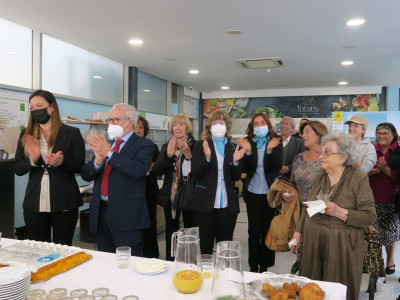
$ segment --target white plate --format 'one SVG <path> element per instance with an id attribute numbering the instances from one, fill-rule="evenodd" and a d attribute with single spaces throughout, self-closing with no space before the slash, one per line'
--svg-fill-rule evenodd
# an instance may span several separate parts
<path id="1" fill-rule="evenodd" d="M 9 267 L 4 267 L 0 268 L 0 286 L 18 282 L 19 281 L 26 278 L 31 275 L 31 271 L 28 268 L 19 266 L 11 266 Z"/>
<path id="2" fill-rule="evenodd" d="M 158 259 L 144 259 L 137 262 L 136 261 L 135 267 L 135 271 L 142 274 L 146 274 L 150 275 L 163 273 L 164 272 L 168 270 L 169 266 L 170 265 L 166 262 Z"/>

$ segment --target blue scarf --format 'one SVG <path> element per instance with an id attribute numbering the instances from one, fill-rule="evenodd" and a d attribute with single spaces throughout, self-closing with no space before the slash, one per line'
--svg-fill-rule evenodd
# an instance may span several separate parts
<path id="1" fill-rule="evenodd" d="M 260 138 L 256 136 L 255 135 L 255 139 L 257 143 L 257 149 L 262 149 L 264 144 L 267 143 L 267 139 L 266 137 Z"/>
<path id="2" fill-rule="evenodd" d="M 224 152 L 225 145 L 227 141 L 225 137 L 221 139 L 220 139 L 213 137 L 212 138 L 213 140 L 218 142 L 217 145 L 217 149 L 220 154 L 223 158 L 225 157 Z"/>

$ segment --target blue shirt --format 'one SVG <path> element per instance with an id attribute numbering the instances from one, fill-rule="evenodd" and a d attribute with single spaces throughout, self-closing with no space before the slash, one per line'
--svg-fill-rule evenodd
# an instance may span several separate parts
<path id="1" fill-rule="evenodd" d="M 251 180 L 248 186 L 248 191 L 255 194 L 267 194 L 269 190 L 269 188 L 265 177 L 264 168 L 264 157 L 266 149 L 266 145 L 265 143 L 261 149 L 257 149 L 258 157 L 257 167 L 256 171 Z"/>

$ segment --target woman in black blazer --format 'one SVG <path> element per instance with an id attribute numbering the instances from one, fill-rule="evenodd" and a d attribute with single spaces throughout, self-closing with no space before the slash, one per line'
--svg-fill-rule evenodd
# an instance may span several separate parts
<path id="1" fill-rule="evenodd" d="M 246 131 L 247 137 L 239 141 L 239 145 L 246 149 L 246 153 L 243 159 L 243 173 L 247 173 L 244 183 L 242 194 L 247 208 L 249 232 L 248 240 L 249 254 L 249 264 L 251 272 L 266 272 L 267 268 L 274 265 L 275 261 L 275 252 L 268 249 L 264 243 L 271 221 L 274 216 L 275 210 L 269 207 L 267 199 L 267 193 L 274 180 L 280 175 L 279 171 L 282 166 L 283 149 L 280 138 L 276 133 L 267 115 L 262 112 L 253 116 Z"/>
<path id="2" fill-rule="evenodd" d="M 159 258 L 159 252 L 157 236 L 157 197 L 159 189 L 156 176 L 152 170 L 155 163 L 156 162 L 160 152 L 157 145 L 153 143 L 154 148 L 153 155 L 152 163 L 148 173 L 146 175 L 146 197 L 148 210 L 151 224 L 149 228 L 145 229 L 143 235 L 143 257 L 152 258 Z M 149 122 L 145 119 L 139 115 L 136 126 L 134 130 L 135 134 L 141 137 L 146 137 L 149 131 Z"/>
<path id="3" fill-rule="evenodd" d="M 158 194 L 157 199 L 158 204 L 164 207 L 164 212 L 166 227 L 165 233 L 166 243 L 166 260 L 173 261 L 174 259 L 171 255 L 171 237 L 173 233 L 179 230 L 180 226 L 180 216 L 182 212 L 184 227 L 187 228 L 194 227 L 192 216 L 190 211 L 180 211 L 173 206 L 173 201 L 177 190 L 179 186 L 179 180 L 186 176 L 190 176 L 191 168 L 191 162 L 193 147 L 195 142 L 193 137 L 190 133 L 192 129 L 191 123 L 188 117 L 183 114 L 175 114 L 169 124 L 171 133 L 173 135 L 169 142 L 163 145 L 156 162 L 153 167 L 153 171 L 155 175 L 160 176 L 164 175 L 164 180 L 163 185 Z"/>
<path id="4" fill-rule="evenodd" d="M 230 142 L 231 136 L 230 131 L 233 124 L 225 111 L 217 111 L 210 116 L 205 128 L 207 139 L 196 143 L 193 153 L 192 164 L 192 175 L 194 180 L 190 202 L 190 205 L 195 223 L 199 226 L 201 254 L 212 254 L 215 237 L 216 242 L 223 241 L 231 241 L 236 223 L 236 219 L 239 212 L 239 207 L 238 190 L 235 186 L 235 181 L 240 179 L 242 171 L 240 160 L 243 156 L 246 150 L 242 149 Z"/>
<path id="5" fill-rule="evenodd" d="M 82 198 L 74 175 L 79 173 L 85 162 L 85 147 L 83 138 L 78 128 L 68 126 L 62 123 L 56 99 L 49 91 L 37 90 L 28 98 L 31 111 L 27 127 L 20 134 L 15 157 L 16 161 L 14 170 L 16 175 L 22 176 L 29 173 L 29 179 L 23 204 L 25 223 L 27 227 L 27 235 L 29 239 L 41 241 L 51 242 L 51 230 L 53 233 L 53 242 L 58 244 L 71 245 L 78 217 L 78 207 L 83 205 Z"/>

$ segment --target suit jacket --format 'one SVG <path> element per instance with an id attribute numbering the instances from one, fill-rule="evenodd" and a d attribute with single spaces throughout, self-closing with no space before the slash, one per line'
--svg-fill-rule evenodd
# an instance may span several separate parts
<path id="1" fill-rule="evenodd" d="M 163 185 L 159 192 L 157 196 L 157 201 L 160 206 L 165 207 L 169 207 L 171 202 L 171 194 L 172 186 L 174 179 L 173 175 L 174 169 L 174 161 L 176 156 L 168 157 L 167 152 L 168 143 L 165 143 L 162 147 L 159 155 L 155 164 L 153 168 L 153 172 L 158 176 L 164 175 Z M 193 150 L 195 143 L 193 136 L 189 134 L 188 136 L 189 146 L 193 156 Z M 180 174 L 182 174 L 182 163 L 184 159 L 184 156 L 181 156 L 180 165 Z"/>
<path id="2" fill-rule="evenodd" d="M 37 167 L 32 167 L 30 163 L 29 157 L 25 156 L 25 149 L 22 144 L 22 138 L 25 133 L 26 129 L 22 130 L 19 138 L 15 157 L 16 161 L 14 171 L 16 175 L 21 176 L 29 173 L 29 179 L 22 208 L 35 212 L 39 212 L 41 181 L 46 167 L 48 171 L 50 184 L 50 198 L 51 212 L 57 212 L 76 208 L 83 205 L 82 199 L 75 176 L 76 173 L 80 173 L 81 168 L 85 162 L 85 144 L 79 129 L 63 124 L 58 133 L 52 149 L 52 154 L 62 150 L 64 156 L 63 161 L 60 166 L 47 166 L 41 156 L 36 163 Z"/>
<path id="3" fill-rule="evenodd" d="M 291 177 L 291 173 L 293 161 L 295 156 L 300 153 L 306 151 L 306 149 L 304 145 L 304 141 L 300 138 L 297 138 L 292 135 L 287 145 L 286 157 L 282 159 L 282 165 L 284 166 L 288 166 L 290 171 L 284 174 L 283 174 L 281 179 L 284 180 L 289 181 L 290 177 Z"/>
<path id="4" fill-rule="evenodd" d="M 140 137 L 133 133 L 131 137 L 127 140 L 119 153 L 114 152 L 108 163 L 112 168 L 109 174 L 108 181 L 108 203 L 109 217 L 108 224 L 115 230 L 138 230 L 148 228 L 150 225 L 145 193 L 146 187 L 146 181 L 145 176 L 150 167 L 154 148 L 153 142 L 148 139 Z M 81 171 L 81 178 L 87 181 L 94 181 L 92 201 L 90 207 L 90 229 L 92 233 L 97 233 L 98 222 L 104 221 L 99 219 L 100 193 L 101 182 L 105 165 L 96 171 L 93 158 L 91 161 L 84 165 Z"/>
<path id="5" fill-rule="evenodd" d="M 280 144 L 269 154 L 265 151 L 263 163 L 264 173 L 268 186 L 271 187 L 275 179 L 280 175 L 279 171 L 282 166 L 282 158 L 283 148 L 282 144 Z M 243 159 L 243 172 L 247 174 L 246 179 L 245 177 L 242 193 L 245 200 L 246 200 L 247 194 L 248 185 L 253 177 L 256 171 L 258 162 L 258 158 L 257 143 L 253 141 L 249 141 L 252 149 L 252 155 L 245 155 Z M 267 149 L 267 144 L 265 149 Z"/>
<path id="6" fill-rule="evenodd" d="M 211 152 L 211 161 L 207 162 L 203 149 L 203 141 L 199 141 L 195 145 L 192 158 L 192 173 L 193 181 L 192 196 L 189 203 L 191 210 L 199 212 L 208 213 L 213 212 L 217 188 L 218 172 L 218 162 L 213 142 L 210 138 L 208 141 Z M 239 205 L 238 190 L 235 186 L 235 181 L 240 179 L 242 171 L 242 165 L 240 160 L 236 167 L 233 163 L 233 156 L 236 146 L 236 145 L 228 141 L 225 147 L 225 154 L 223 166 L 224 178 L 228 200 L 228 210 L 231 215 L 236 215 L 240 212 Z"/>

